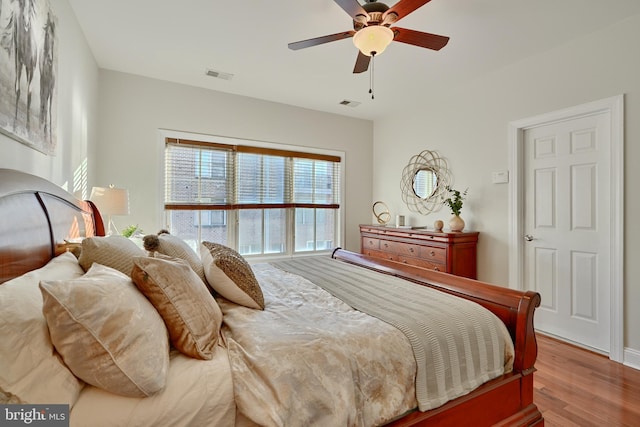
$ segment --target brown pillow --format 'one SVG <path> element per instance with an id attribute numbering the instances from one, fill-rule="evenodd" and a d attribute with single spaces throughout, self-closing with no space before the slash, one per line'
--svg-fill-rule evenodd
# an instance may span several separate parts
<path id="1" fill-rule="evenodd" d="M 132 275 L 133 281 L 140 290 L 151 302 L 163 318 L 168 329 L 172 344 L 181 352 L 191 357 L 207 360 L 212 358 L 217 345 L 222 319 L 222 313 L 214 298 L 210 294 L 206 286 L 185 260 L 177 258 L 168 258 L 135 257 Z"/>
<path id="2" fill-rule="evenodd" d="M 87 272 L 94 262 L 106 266 L 113 268 L 129 276 L 133 267 L 133 257 L 145 255 L 144 251 L 133 242 L 127 238 L 115 235 L 106 237 L 91 237 L 83 240 L 81 253 L 78 261 L 84 270 Z"/>
<path id="3" fill-rule="evenodd" d="M 204 275 L 203 266 L 199 256 L 185 241 L 180 238 L 164 232 L 157 235 L 146 235 L 143 240 L 145 249 L 151 253 L 156 252 L 175 258 L 179 258 L 185 260 L 201 279 L 206 284 L 206 279 Z"/>
<path id="4" fill-rule="evenodd" d="M 85 275 L 74 280 L 40 281 L 40 287 L 43 298 L 43 313 L 47 321 L 52 342 L 66 364 L 77 377 L 95 386 L 116 394 L 133 397 L 149 396 L 164 388 L 169 365 L 169 346 L 166 328 L 160 316 L 149 302 L 136 288 L 129 277 L 114 269 L 95 263 Z"/>
<path id="5" fill-rule="evenodd" d="M 201 254 L 205 276 L 209 285 L 222 296 L 231 301 L 250 308 L 261 309 L 265 308 L 264 297 L 261 288 L 248 262 L 235 250 L 220 244 L 205 241 L 201 245 Z"/>

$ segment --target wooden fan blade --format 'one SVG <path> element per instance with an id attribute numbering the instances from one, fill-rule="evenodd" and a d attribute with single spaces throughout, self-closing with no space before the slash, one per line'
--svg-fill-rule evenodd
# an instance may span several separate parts
<path id="1" fill-rule="evenodd" d="M 432 0 L 401 0 L 387 10 L 383 15 L 383 21 L 386 16 L 392 13 L 396 14 L 398 16 L 396 21 L 406 16 L 427 3 Z"/>
<path id="2" fill-rule="evenodd" d="M 365 9 L 360 5 L 357 0 L 333 0 L 355 20 L 358 15 L 361 15 L 367 17 L 369 16 Z"/>
<path id="3" fill-rule="evenodd" d="M 351 30 L 349 31 L 343 32 L 310 39 L 300 41 L 287 44 L 290 50 L 297 50 L 318 45 L 330 42 L 352 37 L 355 33 L 355 31 Z"/>
<path id="4" fill-rule="evenodd" d="M 402 28 L 396 27 L 392 27 L 391 29 L 395 34 L 394 41 L 396 41 L 421 47 L 431 49 L 436 51 L 442 49 L 449 42 L 449 37 Z"/>
<path id="5" fill-rule="evenodd" d="M 363 54 L 362 52 L 358 51 L 358 54 L 356 62 L 354 68 L 353 73 L 361 73 L 367 71 L 368 69 L 371 57 Z"/>

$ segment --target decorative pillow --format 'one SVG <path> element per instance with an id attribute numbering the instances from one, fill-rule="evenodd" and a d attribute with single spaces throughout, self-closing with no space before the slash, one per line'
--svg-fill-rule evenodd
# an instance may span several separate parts
<path id="1" fill-rule="evenodd" d="M 38 285 L 41 280 L 68 280 L 80 277 L 84 272 L 72 252 L 66 252 L 53 259 L 43 267 L 6 282 L 0 286 L 0 403 L 43 404 L 68 404 L 73 407 L 84 384 L 65 365 L 53 347 L 43 312 L 43 301 Z"/>
<path id="2" fill-rule="evenodd" d="M 206 279 L 209 285 L 222 296 L 231 301 L 250 308 L 261 309 L 265 308 L 264 297 L 261 288 L 248 262 L 235 250 L 220 244 L 204 241 L 201 245 L 201 255 Z"/>
<path id="3" fill-rule="evenodd" d="M 197 253 L 183 240 L 170 234 L 163 229 L 156 235 L 146 235 L 143 239 L 145 249 L 150 252 L 158 252 L 167 256 L 182 259 L 186 261 L 201 279 L 206 284 L 206 279 L 204 274 L 202 262 Z"/>
<path id="4" fill-rule="evenodd" d="M 66 364 L 76 376 L 95 386 L 116 394 L 133 397 L 143 397 L 151 395 L 164 388 L 169 365 L 169 347 L 166 327 L 156 310 L 136 288 L 128 276 L 114 269 L 95 263 L 85 275 L 74 280 L 42 281 L 40 285 L 44 302 L 43 311 L 48 324 L 52 342 Z"/>
<path id="5" fill-rule="evenodd" d="M 206 286 L 199 278 L 186 261 L 178 258 L 165 258 L 135 257 L 132 275 L 133 281 L 140 290 L 151 302 L 163 318 L 168 329 L 172 344 L 182 353 L 195 358 L 208 360 L 212 358 L 217 344 L 222 320 L 222 313 L 214 298 L 210 294 Z"/>
<path id="6" fill-rule="evenodd" d="M 79 260 L 80 265 L 85 271 L 89 270 L 93 263 L 96 263 L 113 268 L 129 276 L 130 276 L 133 266 L 133 257 L 145 255 L 144 251 L 129 239 L 122 236 L 115 235 L 106 237 L 92 237 L 84 239 L 82 243 L 82 248 Z"/>

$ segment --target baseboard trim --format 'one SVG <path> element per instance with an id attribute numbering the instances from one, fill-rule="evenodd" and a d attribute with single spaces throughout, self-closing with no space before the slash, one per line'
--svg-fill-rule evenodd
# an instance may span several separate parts
<path id="1" fill-rule="evenodd" d="M 640 370 L 640 351 L 634 349 L 626 348 L 624 350 L 624 365 L 635 369 Z"/>

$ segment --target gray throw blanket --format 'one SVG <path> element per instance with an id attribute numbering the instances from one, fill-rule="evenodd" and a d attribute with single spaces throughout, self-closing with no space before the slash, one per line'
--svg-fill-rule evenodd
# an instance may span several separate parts
<path id="1" fill-rule="evenodd" d="M 512 343 L 505 325 L 489 311 L 477 304 L 433 289 L 411 283 L 405 280 L 325 257 L 311 257 L 270 263 L 277 268 L 303 277 L 324 289 L 357 310 L 364 312 L 394 326 L 403 332 L 411 343 L 417 364 L 416 385 L 416 396 L 421 412 L 440 406 L 448 401 L 464 395 L 485 382 L 512 370 L 514 352 Z"/>

